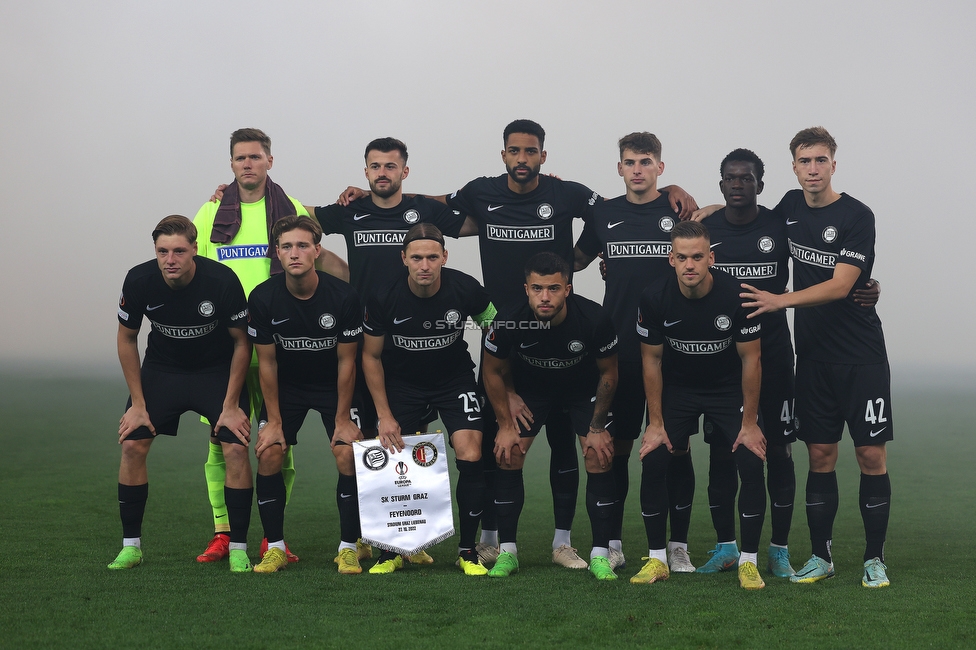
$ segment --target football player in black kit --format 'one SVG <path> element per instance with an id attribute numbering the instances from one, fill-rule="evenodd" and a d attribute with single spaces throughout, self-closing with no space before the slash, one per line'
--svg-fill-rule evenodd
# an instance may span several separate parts
<path id="1" fill-rule="evenodd" d="M 355 291 L 348 284 L 314 268 L 320 251 L 321 229 L 316 220 L 302 216 L 289 216 L 277 221 L 271 232 L 284 271 L 259 285 L 250 293 L 248 333 L 256 347 L 264 404 L 255 452 L 259 464 L 256 485 L 258 506 L 268 544 L 261 563 L 254 567 L 254 572 L 271 573 L 287 567 L 283 527 L 285 504 L 285 488 L 281 470 L 286 447 L 297 444 L 297 435 L 310 409 L 318 410 L 329 436 L 339 474 L 336 488 L 341 540 L 336 560 L 340 574 L 361 574 L 356 548 L 359 532 L 359 511 L 352 442 L 363 437 L 350 415 L 355 382 L 355 361 L 362 332 L 361 307 Z"/>
<path id="2" fill-rule="evenodd" d="M 572 222 L 574 218 L 588 219 L 592 206 L 602 198 L 583 185 L 539 174 L 546 159 L 544 128 L 533 120 L 519 119 L 504 128 L 502 157 L 507 173 L 501 176 L 476 178 L 452 194 L 431 197 L 469 217 L 462 234 L 472 234 L 472 223 L 478 233 L 484 282 L 499 312 L 524 302 L 524 280 L 520 271 L 528 258 L 541 251 L 554 252 L 570 263 L 574 260 Z M 571 545 L 571 533 L 579 484 L 578 457 L 570 435 L 571 425 L 565 413 L 553 412 L 546 430 L 551 449 L 550 480 L 553 494 L 555 530 L 552 546 L 554 563 L 571 568 L 586 568 L 586 563 Z M 494 519 L 493 499 L 488 499 L 482 519 L 482 536 L 478 548 L 483 561 L 492 562 L 498 555 L 498 539 Z M 495 475 L 490 444 L 494 437 L 495 421 L 489 410 L 486 414 L 485 448 L 483 457 L 490 496 Z M 671 187 L 669 197 L 672 207 L 683 216 L 690 216 L 697 207 L 693 198 L 678 187 Z M 363 196 L 362 190 L 348 188 L 340 198 L 340 203 Z"/>
<path id="3" fill-rule="evenodd" d="M 739 298 L 737 281 L 724 272 L 710 270 L 715 258 L 709 247 L 709 232 L 699 223 L 690 221 L 677 224 L 671 231 L 672 246 L 670 261 L 676 273 L 649 285 L 641 295 L 636 327 L 640 337 L 648 419 L 639 454 L 642 461 L 641 509 L 649 546 L 648 561 L 638 574 L 631 578 L 631 583 L 651 583 L 669 578 L 665 543 L 666 521 L 669 499 L 666 477 L 673 447 L 687 448 L 688 437 L 697 432 L 699 416 L 704 415 L 712 424 L 716 435 L 724 435 L 730 445 L 742 483 L 739 500 L 740 529 L 743 551 L 739 559 L 739 578 L 742 588 L 753 590 L 765 587 L 757 568 L 757 555 L 766 505 L 763 466 L 766 444 L 759 420 L 761 321 L 749 320 Z"/>
<path id="4" fill-rule="evenodd" d="M 642 433 L 645 405 L 640 355 L 640 343 L 633 324 L 642 289 L 654 280 L 674 274 L 667 258 L 671 248 L 670 231 L 678 220 L 667 192 L 657 190 L 657 179 L 664 171 L 661 142 L 653 133 L 635 132 L 623 137 L 618 142 L 620 157 L 617 167 L 626 187 L 626 195 L 596 203 L 593 207 L 593 217 L 585 226 L 575 248 L 575 270 L 582 270 L 598 256 L 602 257 L 606 268 L 606 291 L 603 306 L 609 310 L 619 337 L 619 381 L 612 409 L 615 460 L 613 465 L 617 494 L 610 545 L 610 561 L 614 569 L 625 566 L 621 540 L 625 501 L 629 488 L 629 459 L 634 440 Z M 688 555 L 687 543 L 695 485 L 695 477 L 689 449 L 675 449 L 668 472 L 668 489 L 670 497 L 671 538 L 668 543 L 668 564 L 671 572 L 695 572 Z"/>
<path id="5" fill-rule="evenodd" d="M 498 316 L 484 339 L 483 374 L 486 390 L 498 422 L 498 432 L 494 440 L 494 453 L 499 467 L 495 498 L 499 522 L 500 553 L 489 577 L 507 577 L 519 570 L 516 541 L 518 522 L 525 496 L 522 470 L 526 453 L 550 412 L 567 411 L 572 429 L 560 432 L 571 439 L 575 433 L 582 449 L 587 473 L 586 504 L 591 524 L 593 541 L 589 569 L 598 580 L 617 579 L 609 563 L 610 523 L 616 495 L 612 472 L 613 442 L 606 428 L 608 412 L 617 383 L 617 339 L 609 314 L 594 302 L 571 294 L 569 265 L 562 257 L 548 251 L 534 255 L 525 265 L 525 291 L 529 300 L 517 309 Z"/>
<path id="6" fill-rule="evenodd" d="M 455 455 L 458 472 L 457 499 L 460 521 L 460 540 L 457 565 L 467 575 L 485 575 L 487 571 L 475 551 L 475 540 L 486 493 L 482 465 L 482 425 L 481 400 L 473 372 L 474 366 L 462 334 L 469 316 L 480 328 L 488 325 L 496 314 L 487 292 L 475 278 L 444 266 L 449 258 L 442 233 L 433 224 L 419 223 L 406 233 L 401 250 L 402 264 L 407 267 L 400 277 L 371 294 L 367 301 L 364 318 L 365 337 L 362 367 L 378 413 L 378 437 L 381 444 L 395 454 L 404 448 L 401 432 L 417 432 L 426 413 L 434 408 L 446 426 Z M 390 573 L 403 567 L 402 557 L 385 550 L 369 573 Z"/>
<path id="7" fill-rule="evenodd" d="M 148 492 L 147 456 L 156 434 L 176 436 L 181 414 L 192 410 L 207 418 L 222 447 L 227 469 L 224 489 L 230 527 L 229 557 L 231 572 L 249 572 L 252 568 L 245 551 L 253 494 L 248 449 L 250 437 L 249 401 L 244 386 L 252 349 L 244 330 L 247 306 L 240 280 L 230 268 L 197 255 L 197 229 L 187 217 L 175 215 L 163 218 L 152 232 L 157 259 L 135 266 L 126 276 L 119 305 L 118 356 L 131 395 L 118 430 L 122 453 L 119 475 L 118 498 L 123 530 L 123 548 L 109 569 L 129 569 L 142 563 L 141 528 Z M 140 369 L 138 337 L 144 315 L 152 323 L 145 358 Z"/>
<path id="8" fill-rule="evenodd" d="M 859 503 L 866 536 L 862 585 L 871 589 L 889 586 L 884 557 L 891 489 L 886 467 L 886 442 L 892 439 L 893 427 L 890 394 L 890 373 L 881 323 L 875 309 L 857 305 L 852 288 L 868 279 L 874 262 L 875 216 L 867 206 L 846 194 L 836 193 L 830 182 L 835 169 L 836 141 L 822 126 L 799 131 L 790 144 L 793 168 L 802 189 L 789 191 L 776 208 L 785 218 L 793 261 L 794 291 L 779 295 L 745 283 L 743 297 L 760 314 L 794 307 L 797 356 L 795 418 L 797 436 L 807 444 L 811 464 L 806 487 L 807 512 L 813 555 L 790 581 L 807 584 L 834 576 L 831 552 L 832 528 L 838 506 L 838 489 L 835 468 L 845 421 L 853 438 L 860 474 Z"/>

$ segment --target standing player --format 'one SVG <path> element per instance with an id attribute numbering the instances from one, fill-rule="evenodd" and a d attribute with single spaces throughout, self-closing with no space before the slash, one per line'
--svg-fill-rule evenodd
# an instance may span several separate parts
<path id="1" fill-rule="evenodd" d="M 669 499 L 666 478 L 672 448 L 687 448 L 688 437 L 697 431 L 699 418 L 702 414 L 712 423 L 716 435 L 724 435 L 729 442 L 742 483 L 739 501 L 739 511 L 743 553 L 739 559 L 739 585 L 751 590 L 765 587 L 757 568 L 757 556 L 766 503 L 763 469 L 766 444 L 759 421 L 761 323 L 749 320 L 739 298 L 736 280 L 723 272 L 710 270 L 714 260 L 707 229 L 696 221 L 678 223 L 671 231 L 672 248 L 669 259 L 676 273 L 645 288 L 637 315 L 637 331 L 641 338 L 644 381 L 649 418 L 640 449 L 642 464 L 641 509 L 649 546 L 648 561 L 638 574 L 631 578 L 631 583 L 651 583 L 669 578 L 665 544 L 665 520 Z"/>
<path id="2" fill-rule="evenodd" d="M 152 233 L 157 259 L 134 267 L 126 276 L 119 305 L 118 356 L 131 395 L 118 429 L 122 453 L 119 475 L 118 499 L 123 529 L 123 549 L 108 568 L 126 570 L 142 563 L 141 528 L 148 492 L 147 455 L 156 434 L 176 436 L 181 414 L 192 409 L 212 422 L 211 437 L 220 441 L 227 465 L 226 480 L 223 490 L 228 512 L 230 568 L 235 572 L 251 571 L 246 545 L 253 493 L 247 445 L 251 436 L 247 397 L 243 390 L 251 349 L 244 330 L 247 308 L 241 284 L 232 271 L 197 254 L 196 229 L 187 217 L 172 215 L 161 220 Z M 143 365 L 139 367 L 138 336 L 144 315 L 152 324 Z"/>
<path id="3" fill-rule="evenodd" d="M 586 504 L 591 524 L 593 541 L 589 569 L 598 580 L 617 579 L 608 559 L 611 517 L 616 497 L 612 472 L 613 442 L 606 428 L 607 416 L 617 383 L 617 339 L 610 317 L 597 303 L 571 294 L 570 269 L 565 260 L 552 252 L 542 252 L 531 257 L 525 266 L 525 290 L 529 301 L 500 319 L 490 328 L 484 342 L 483 373 L 486 390 L 499 425 L 494 450 L 499 469 L 495 500 L 498 514 L 500 553 L 488 576 L 504 578 L 518 571 L 516 536 L 519 518 L 525 499 L 522 471 L 525 456 L 550 412 L 567 410 L 573 429 L 560 432 L 571 438 L 575 431 L 582 449 L 587 473 Z M 530 421 L 525 413 L 535 415 Z"/>
<path id="4" fill-rule="evenodd" d="M 281 265 L 268 241 L 273 222 L 288 215 L 309 215 L 300 202 L 286 195 L 267 175 L 273 164 L 270 138 L 260 129 L 246 128 L 233 132 L 230 139 L 231 165 L 236 182 L 224 187 L 219 203 L 211 201 L 201 206 L 194 219 L 201 241 L 199 248 L 200 256 L 219 261 L 233 269 L 240 279 L 247 297 L 255 286 L 281 271 Z M 221 490 L 225 469 L 221 447 L 212 437 L 205 469 L 215 526 L 215 535 L 205 551 L 197 557 L 197 562 L 214 562 L 227 557 L 227 513 Z M 261 410 L 261 397 L 256 355 L 252 360 L 247 383 L 254 415 Z M 290 450 L 285 457 L 284 471 L 286 488 L 289 495 L 294 481 L 294 465 Z M 330 272 L 339 273 L 344 264 L 333 255 L 328 260 Z M 290 561 L 298 561 L 298 557 L 289 553 Z"/>
<path id="5" fill-rule="evenodd" d="M 790 144 L 794 171 L 802 189 L 788 192 L 777 208 L 786 218 L 791 255 L 794 261 L 794 292 L 778 295 L 744 283 L 746 306 L 756 306 L 756 314 L 801 307 L 795 314 L 797 354 L 795 421 L 798 437 L 806 443 L 811 460 L 806 489 L 807 516 L 813 550 L 812 556 L 790 581 L 809 584 L 835 575 L 831 555 L 832 528 L 838 505 L 838 489 L 835 468 L 845 421 L 852 436 L 861 473 L 859 499 L 866 540 L 862 585 L 873 588 L 889 586 L 883 555 L 892 493 L 886 467 L 886 442 L 892 440 L 893 426 L 890 395 L 890 373 L 882 328 L 875 309 L 859 307 L 853 299 L 852 288 L 869 277 L 874 262 L 875 218 L 868 206 L 832 188 L 831 181 L 835 168 L 836 141 L 822 126 L 799 131 Z"/>
<path id="6" fill-rule="evenodd" d="M 322 233 L 318 222 L 307 217 L 293 215 L 277 220 L 272 230 L 272 240 L 285 271 L 256 286 L 249 299 L 249 334 L 256 346 L 264 404 L 255 452 L 258 460 L 257 491 L 258 505 L 268 544 L 261 563 L 254 567 L 254 572 L 271 573 L 288 566 L 283 530 L 286 493 L 281 470 L 286 449 L 297 444 L 297 434 L 311 408 L 319 412 L 330 439 L 339 474 L 335 493 L 340 516 L 339 574 L 361 574 L 356 548 L 359 531 L 359 511 L 352 443 L 363 436 L 350 417 L 355 380 L 355 362 L 362 331 L 361 311 L 357 294 L 348 284 L 315 269 Z"/>
<path id="7" fill-rule="evenodd" d="M 445 267 L 448 257 L 442 234 L 434 224 L 420 223 L 410 229 L 404 238 L 401 256 L 407 272 L 380 291 L 374 291 L 368 300 L 364 318 L 365 338 L 362 366 L 379 416 L 378 440 L 386 448 L 397 453 L 405 447 L 400 433 L 418 431 L 425 413 L 435 408 L 447 428 L 458 471 L 457 500 L 460 522 L 460 540 L 457 563 L 466 575 L 483 575 L 487 573 L 474 548 L 479 519 L 484 506 L 485 486 L 482 465 L 482 427 L 481 400 L 472 370 L 474 366 L 462 335 L 468 318 L 484 328 L 496 315 L 486 290 L 473 277 Z M 402 557 L 385 550 L 369 573 L 391 573 L 404 565 Z"/>
<path id="8" fill-rule="evenodd" d="M 617 165 L 618 174 L 624 179 L 626 195 L 594 204 L 592 220 L 587 223 L 575 249 L 575 269 L 582 270 L 600 254 L 606 264 L 606 291 L 603 306 L 609 310 L 619 337 L 619 381 L 612 408 L 615 459 L 613 467 L 618 499 L 614 509 L 610 546 L 611 563 L 615 569 L 625 565 L 621 541 L 625 500 L 629 489 L 629 472 L 628 463 L 634 440 L 641 435 L 645 409 L 639 338 L 633 325 L 642 289 L 654 280 L 674 273 L 667 259 L 671 248 L 670 232 L 679 218 L 670 204 L 668 193 L 657 190 L 657 180 L 664 170 L 661 141 L 652 133 L 637 132 L 623 137 L 618 141 L 620 160 Z M 668 565 L 672 572 L 695 572 L 686 549 L 696 482 L 689 449 L 674 449 L 668 473 L 668 488 L 671 499 L 671 538 L 668 544 Z"/>

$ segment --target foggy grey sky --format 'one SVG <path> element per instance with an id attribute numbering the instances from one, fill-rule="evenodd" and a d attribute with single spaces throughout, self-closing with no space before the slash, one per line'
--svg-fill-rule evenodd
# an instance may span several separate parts
<path id="1" fill-rule="evenodd" d="M 501 130 L 512 118 L 533 118 L 546 128 L 547 172 L 584 183 L 609 198 L 623 193 L 615 140 L 633 130 L 650 130 L 662 138 L 666 168 L 660 184 L 678 183 L 704 204 L 718 201 L 718 163 L 729 150 L 742 146 L 756 150 L 768 167 L 762 203 L 771 206 L 795 184 L 787 144 L 797 130 L 822 123 L 839 140 L 834 186 L 873 207 L 879 229 L 874 275 L 883 281 L 882 317 L 893 369 L 928 364 L 948 369 L 968 369 L 976 358 L 968 339 L 976 313 L 970 293 L 968 245 L 973 239 L 972 198 L 976 45 L 970 32 L 976 15 L 972 2 L 935 2 L 912 7 L 885 2 L 629 2 L 254 2 L 78 3 L 45 1 L 3 4 L 0 37 L 2 172 L 8 196 L 3 206 L 0 363 L 47 361 L 70 366 L 115 364 L 116 302 L 126 270 L 153 256 L 150 229 L 167 213 L 194 215 L 218 183 L 230 181 L 228 134 L 244 125 L 262 128 L 273 138 L 273 179 L 305 204 L 330 204 L 344 186 L 364 183 L 362 152 L 367 141 L 386 134 L 403 139 L 411 150 L 405 190 L 438 194 L 453 191 L 477 176 L 503 174 Z M 480 277 L 476 239 L 450 243 L 451 265 Z M 594 267 L 577 277 L 576 291 L 599 301 L 603 286 Z M 344 255 L 342 239 L 330 236 L 325 244 Z"/>

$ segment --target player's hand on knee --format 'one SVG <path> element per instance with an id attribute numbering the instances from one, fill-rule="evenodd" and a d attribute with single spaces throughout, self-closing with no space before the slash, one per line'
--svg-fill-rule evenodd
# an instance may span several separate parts
<path id="1" fill-rule="evenodd" d="M 243 411 L 240 407 L 235 405 L 234 408 L 223 410 L 217 422 L 214 426 L 214 433 L 221 428 L 225 428 L 236 436 L 245 447 L 249 445 L 250 439 L 251 423 L 249 415 Z"/>
<path id="2" fill-rule="evenodd" d="M 282 428 L 280 423 L 270 421 L 259 431 L 257 443 L 255 447 L 255 456 L 259 459 L 267 450 L 276 445 L 280 447 L 282 453 L 287 452 L 287 443 L 284 437 Z"/>
<path id="3" fill-rule="evenodd" d="M 342 444 L 351 445 L 354 441 L 363 440 L 363 435 L 360 429 L 350 420 L 342 422 L 337 422 L 335 428 L 330 445 L 333 449 L 338 444 Z"/>
<path id="4" fill-rule="evenodd" d="M 518 394 L 514 393 L 508 394 L 510 414 L 518 432 L 529 431 L 534 421 L 534 417 L 531 411 Z"/>
<path id="5" fill-rule="evenodd" d="M 397 421 L 391 417 L 380 417 L 378 425 L 378 438 L 382 446 L 389 451 L 396 453 L 403 450 L 404 444 L 401 434 L 401 428 Z"/>
<path id="6" fill-rule="evenodd" d="M 647 455 L 662 445 L 666 446 L 669 452 L 673 450 L 672 445 L 666 432 L 663 426 L 659 426 L 649 425 L 645 430 L 641 446 L 639 452 L 639 457 L 641 460 Z"/>
<path id="7" fill-rule="evenodd" d="M 608 431 L 604 428 L 598 429 L 590 425 L 588 433 L 583 439 L 583 453 L 585 458 L 588 452 L 592 452 L 594 458 L 601 469 L 605 469 L 611 465 L 613 458 L 613 440 Z"/>
<path id="8" fill-rule="evenodd" d="M 523 446 L 522 440 L 515 428 L 509 429 L 501 429 L 496 433 L 494 451 L 497 463 L 502 466 L 506 466 L 510 465 L 512 461 L 512 457 L 515 447 L 519 447 L 523 454 L 527 451 Z"/>
<path id="9" fill-rule="evenodd" d="M 348 186 L 339 196 L 337 199 L 337 204 L 341 206 L 346 206 L 353 201 L 368 196 L 369 193 L 357 187 L 352 186 Z"/>
<path id="10" fill-rule="evenodd" d="M 744 446 L 755 455 L 765 462 L 766 458 L 766 439 L 758 425 L 752 425 L 748 426 L 744 426 L 740 431 L 738 436 L 732 447 L 733 454 L 737 450 L 739 446 Z"/>
<path id="11" fill-rule="evenodd" d="M 210 198 L 210 202 L 219 202 L 222 198 L 224 192 L 228 186 L 227 184 L 220 184 L 217 188 L 214 193 Z"/>
<path id="12" fill-rule="evenodd" d="M 154 427 L 150 420 L 149 415 L 145 408 L 133 405 L 125 412 L 120 420 L 119 435 L 119 445 L 133 432 L 142 426 L 146 426 L 150 431 L 153 436 L 157 435 Z"/>

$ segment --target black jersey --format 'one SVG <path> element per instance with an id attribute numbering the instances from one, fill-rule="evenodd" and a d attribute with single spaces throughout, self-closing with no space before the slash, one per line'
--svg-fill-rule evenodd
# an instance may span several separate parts
<path id="1" fill-rule="evenodd" d="M 332 205 L 315 208 L 315 215 L 325 234 L 342 234 L 346 243 L 351 283 L 364 300 L 371 293 L 393 281 L 404 268 L 400 253 L 405 234 L 415 223 L 426 222 L 435 225 L 447 236 L 457 237 L 465 220 L 465 216 L 439 202 L 422 196 L 404 197 L 400 204 L 393 208 L 378 208 L 369 196 L 351 202 L 348 206 Z"/>
<path id="2" fill-rule="evenodd" d="M 638 308 L 641 291 L 653 281 L 667 274 L 675 275 L 668 258 L 671 249 L 670 232 L 678 219 L 670 205 L 668 194 L 663 191 L 656 200 L 643 204 L 631 203 L 623 196 L 594 204 L 592 220 L 586 224 L 576 246 L 587 255 L 602 253 L 607 268 L 606 291 L 603 305 L 609 310 L 620 339 L 620 348 L 624 354 L 633 355 L 639 364 L 639 341 L 633 324 Z"/>
<path id="3" fill-rule="evenodd" d="M 714 267 L 725 271 L 739 280 L 765 291 L 778 294 L 786 293 L 789 277 L 789 249 L 785 220 L 778 212 L 759 206 L 759 212 L 756 218 L 748 224 L 738 225 L 729 222 L 724 208 L 702 221 L 709 231 L 711 239 L 711 248 L 716 260 Z M 791 346 L 788 324 L 785 311 L 763 314 L 763 350 L 774 344 L 778 346 Z"/>
<path id="4" fill-rule="evenodd" d="M 286 274 L 279 274 L 260 284 L 252 292 L 249 298 L 249 312 L 248 333 L 254 344 L 275 344 L 279 384 L 313 386 L 318 389 L 333 390 L 337 388 L 338 363 L 337 344 L 358 342 L 362 335 L 362 316 L 360 303 L 356 292 L 350 285 L 323 272 L 316 271 L 319 281 L 314 295 L 307 300 L 298 299 L 286 288 Z"/>
<path id="5" fill-rule="evenodd" d="M 420 298 L 410 290 L 406 271 L 383 291 L 376 292 L 369 297 L 363 319 L 365 334 L 385 337 L 382 359 L 386 380 L 428 388 L 441 386 L 459 377 L 470 377 L 474 366 L 463 337 L 466 322 L 469 316 L 476 317 L 487 311 L 492 303 L 485 288 L 473 277 L 451 268 L 441 268 L 441 286 L 434 296 Z"/>
<path id="6" fill-rule="evenodd" d="M 175 371 L 194 371 L 217 368 L 229 363 L 233 355 L 233 340 L 228 331 L 229 327 L 244 328 L 247 315 L 247 304 L 240 281 L 234 271 L 222 264 L 196 255 L 194 277 L 186 287 L 172 290 L 164 281 L 157 260 L 151 260 L 132 268 L 125 278 L 118 308 L 119 323 L 130 329 L 139 329 L 144 315 L 151 325 L 143 364 Z"/>
<path id="7" fill-rule="evenodd" d="M 570 397 L 593 397 L 599 375 L 596 360 L 617 354 L 617 336 L 608 312 L 595 302 L 571 293 L 565 302 L 566 318 L 556 327 L 536 319 L 527 302 L 514 312 L 499 316 L 489 329 L 484 341 L 485 352 L 499 358 L 510 360 L 516 393 L 547 397 L 566 395 Z"/>
<path id="8" fill-rule="evenodd" d="M 760 339 L 763 325 L 756 319 L 749 320 L 740 298 L 739 282 L 721 270 L 711 270 L 714 281 L 711 291 L 702 298 L 690 299 L 682 295 L 675 273 L 660 280 L 645 289 L 641 297 L 636 326 L 637 332 L 643 342 L 652 345 L 663 345 L 662 371 L 664 382 L 668 384 L 696 388 L 731 387 L 741 384 L 741 362 L 735 343 Z"/>
<path id="9" fill-rule="evenodd" d="M 524 287 L 524 264 L 534 254 L 546 251 L 555 253 L 564 258 L 572 270 L 574 257 L 572 220 L 576 217 L 589 220 L 594 204 L 602 199 L 598 195 L 579 183 L 564 181 L 547 176 L 539 176 L 539 187 L 526 194 L 517 194 L 508 188 L 508 175 L 476 178 L 448 197 L 448 205 L 478 221 L 480 253 L 485 284 L 499 312 L 517 308 L 525 298 Z"/>
<path id="10" fill-rule="evenodd" d="M 776 210 L 785 217 L 793 266 L 793 287 L 798 291 L 831 279 L 837 263 L 849 264 L 860 268 L 860 275 L 846 298 L 815 307 L 795 309 L 795 330 L 797 355 L 828 363 L 851 364 L 881 363 L 887 359 L 881 322 L 874 307 L 867 308 L 854 303 L 852 296 L 855 289 L 864 285 L 870 277 L 875 257 L 875 217 L 867 206 L 846 194 L 826 207 L 812 208 L 807 206 L 802 190 L 792 190 L 785 195 Z"/>

